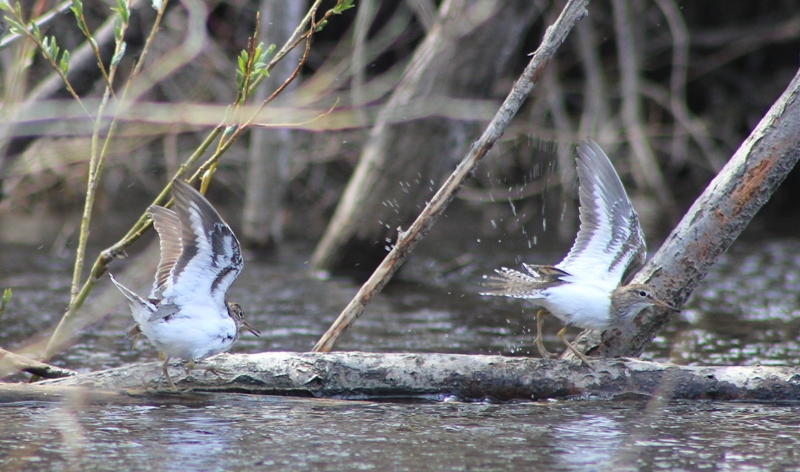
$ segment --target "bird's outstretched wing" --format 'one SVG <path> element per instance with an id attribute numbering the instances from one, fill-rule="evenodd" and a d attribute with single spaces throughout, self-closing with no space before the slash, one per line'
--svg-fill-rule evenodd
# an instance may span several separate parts
<path id="1" fill-rule="evenodd" d="M 585 141 L 581 141 L 578 148 L 577 169 L 579 179 L 580 229 L 568 256 L 556 267 L 578 278 L 591 279 L 595 282 L 614 288 L 622 282 L 623 275 L 627 277 L 632 276 L 646 261 L 646 246 L 638 217 L 614 168 L 607 156 L 590 137 Z"/>
<path id="2" fill-rule="evenodd" d="M 164 291 L 172 284 L 172 280 L 171 273 L 182 252 L 183 247 L 181 240 L 181 224 L 180 220 L 175 212 L 169 209 L 159 206 L 151 206 L 148 210 L 148 215 L 152 218 L 154 227 L 158 233 L 160 245 L 160 260 L 156 271 L 156 275 L 152 291 L 150 295 L 150 299 L 160 300 Z"/>
<path id="3" fill-rule="evenodd" d="M 154 206 L 148 209 L 159 235 L 161 246 L 161 256 L 153 289 L 153 298 L 166 298 L 186 302 L 211 295 L 215 303 L 224 306 L 224 297 L 230 285 L 240 275 L 243 265 L 240 245 L 232 231 L 202 194 L 183 182 L 176 179 L 173 183 L 174 210 Z"/>

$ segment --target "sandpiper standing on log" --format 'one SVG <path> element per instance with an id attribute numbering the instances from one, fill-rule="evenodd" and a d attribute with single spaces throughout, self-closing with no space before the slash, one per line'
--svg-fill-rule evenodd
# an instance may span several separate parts
<path id="1" fill-rule="evenodd" d="M 110 274 L 111 280 L 128 300 L 133 317 L 137 323 L 128 333 L 136 335 L 142 333 L 166 358 L 161 368 L 171 388 L 177 390 L 169 375 L 168 363 L 171 356 L 187 360 L 187 375 L 196 362 L 230 349 L 236 340 L 240 329 L 246 329 L 257 336 L 261 333 L 245 321 L 243 309 L 238 304 L 225 301 L 225 295 L 229 287 L 242 271 L 243 263 L 239 242 L 232 231 L 202 194 L 182 181 L 174 180 L 172 190 L 175 203 L 175 211 L 159 206 L 151 206 L 148 211 L 160 239 L 161 254 L 152 291 L 146 300 L 123 286 Z"/>
<path id="2" fill-rule="evenodd" d="M 505 268 L 497 270 L 497 275 L 484 277 L 489 290 L 481 294 L 527 299 L 551 313 L 565 323 L 558 336 L 572 352 L 588 364 L 588 358 L 563 337 L 569 325 L 592 330 L 604 330 L 622 325 L 643 310 L 653 306 L 680 311 L 655 297 L 651 288 L 643 284 L 620 285 L 626 282 L 643 266 L 646 259 L 646 247 L 638 217 L 612 164 L 600 147 L 590 138 L 578 146 L 577 170 L 579 179 L 580 229 L 568 256 L 556 266 L 522 264 L 528 274 Z M 542 344 L 541 325 L 544 309 L 537 312 L 537 334 L 534 342 L 542 357 L 552 357 Z"/>

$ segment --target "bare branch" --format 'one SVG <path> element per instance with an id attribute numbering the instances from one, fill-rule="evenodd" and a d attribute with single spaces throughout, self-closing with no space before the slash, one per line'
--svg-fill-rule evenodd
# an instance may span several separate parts
<path id="1" fill-rule="evenodd" d="M 418 242 L 425 237 L 439 216 L 444 212 L 467 177 L 471 175 L 498 139 L 502 136 L 510 122 L 533 89 L 543 70 L 577 22 L 586 15 L 585 7 L 589 0 L 571 0 L 567 4 L 556 22 L 548 28 L 542 42 L 499 110 L 482 135 L 452 174 L 433 197 L 407 231 L 399 233 L 397 243 L 329 329 L 317 343 L 313 350 L 319 352 L 329 352 L 341 336 L 363 312 L 367 304 L 378 294 L 404 262 Z"/>

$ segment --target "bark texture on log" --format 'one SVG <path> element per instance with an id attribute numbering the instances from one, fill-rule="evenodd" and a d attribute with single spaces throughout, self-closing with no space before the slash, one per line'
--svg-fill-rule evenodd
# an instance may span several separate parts
<path id="1" fill-rule="evenodd" d="M 170 373 L 178 388 L 198 392 L 229 392 L 352 399 L 410 397 L 441 399 L 452 397 L 465 400 L 492 398 L 498 400 L 529 399 L 631 399 L 648 398 L 768 401 L 800 399 L 800 367 L 688 367 L 626 359 L 599 359 L 587 366 L 571 361 L 479 355 L 339 352 L 331 353 L 300 353 L 274 352 L 255 354 L 222 354 L 203 362 L 218 369 L 218 375 L 197 370 L 187 378 L 182 364 L 171 363 Z M 41 382 L 30 393 L 32 399 L 48 392 L 54 395 L 80 386 L 94 391 L 125 391 L 125 396 L 142 395 L 141 388 L 168 390 L 158 363 L 148 363 Z M 0 383 L 0 400 L 22 394 L 19 386 L 13 385 L 6 389 Z"/>
<path id="2" fill-rule="evenodd" d="M 722 170 L 695 202 L 656 254 L 634 278 L 633 283 L 649 283 L 655 290 L 657 297 L 681 307 L 700 283 L 721 254 L 726 251 L 792 170 L 800 156 L 800 73 L 798 73 L 784 92 Z M 579 340 L 584 351 L 591 355 L 606 357 L 638 356 L 672 318 L 673 313 L 650 309 L 644 311 L 625 329 L 600 333 L 584 331 Z"/>
<path id="3" fill-rule="evenodd" d="M 422 100 L 429 104 L 439 98 L 488 98 L 495 81 L 510 59 L 518 52 L 524 31 L 539 8 L 527 1 L 496 2 L 487 0 L 465 2 L 448 0 L 440 7 L 440 18 L 417 49 L 399 85 L 379 114 L 351 179 L 331 221 L 315 251 L 311 263 L 312 269 L 332 272 L 369 274 L 386 256 L 385 241 L 395 239 L 397 226 L 407 227 L 439 184 L 466 151 L 466 144 L 479 130 L 469 123 L 434 117 L 401 122 L 407 108 Z"/>

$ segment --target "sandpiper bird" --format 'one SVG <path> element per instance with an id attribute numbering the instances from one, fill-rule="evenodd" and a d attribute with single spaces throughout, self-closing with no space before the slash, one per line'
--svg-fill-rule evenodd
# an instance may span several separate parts
<path id="1" fill-rule="evenodd" d="M 600 147 L 590 138 L 578 146 L 577 170 L 580 184 L 579 195 L 581 225 L 574 244 L 565 259 L 555 266 L 522 264 L 528 274 L 505 268 L 496 271 L 497 275 L 485 277 L 488 289 L 483 295 L 505 296 L 530 300 L 554 315 L 567 325 L 557 335 L 572 352 L 588 364 L 589 359 L 564 337 L 568 326 L 576 326 L 584 329 L 603 330 L 620 326 L 645 309 L 653 306 L 680 311 L 655 297 L 651 288 L 643 284 L 624 284 L 643 266 L 646 259 L 646 247 L 638 217 L 612 164 Z M 541 326 L 544 309 L 537 312 L 537 335 L 534 341 L 542 357 L 552 357 L 542 343 Z"/>
<path id="2" fill-rule="evenodd" d="M 187 359 L 187 373 L 200 361 L 208 357 L 229 350 L 236 340 L 240 329 L 246 329 L 257 336 L 261 333 L 245 321 L 243 309 L 238 304 L 225 301 L 225 295 L 229 287 L 241 272 L 243 265 L 239 243 L 232 231 L 202 194 L 182 181 L 174 180 L 172 190 L 175 203 L 175 211 L 159 206 L 152 206 L 147 210 L 159 235 L 161 255 L 152 291 L 146 300 L 123 286 L 110 274 L 111 280 L 128 300 L 133 317 L 137 323 L 129 331 L 129 335 L 144 334 L 155 347 L 166 355 L 162 369 L 171 389 L 177 390 L 169 375 L 168 362 L 171 357 Z"/>

